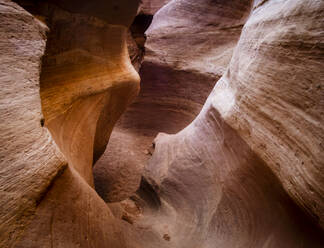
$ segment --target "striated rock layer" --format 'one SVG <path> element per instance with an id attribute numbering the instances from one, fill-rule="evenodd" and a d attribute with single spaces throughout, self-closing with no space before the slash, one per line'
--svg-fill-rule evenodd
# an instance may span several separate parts
<path id="1" fill-rule="evenodd" d="M 138 11 L 140 14 L 149 15 L 153 15 L 162 7 L 171 1 L 172 0 L 141 0 L 140 3 Z"/>
<path id="2" fill-rule="evenodd" d="M 90 11 L 86 14 L 71 2 L 65 4 L 69 12 L 49 3 L 39 3 L 35 5 L 30 1 L 22 4 L 45 23 L 40 22 L 20 7 L 10 1 L 2 0 L 0 4 L 1 31 L 1 82 L 5 85 L 1 90 L 1 115 L 5 117 L 1 125 L 1 202 L 0 247 L 135 247 L 140 240 L 136 233 L 130 230 L 129 224 L 115 218 L 108 207 L 93 188 L 92 165 L 105 149 L 112 127 L 126 107 L 139 91 L 139 77 L 130 62 L 127 51 L 126 42 L 127 25 L 131 24 L 130 5 L 121 4 L 117 7 L 127 11 L 110 25 L 109 20 L 99 19 L 101 13 Z M 45 54 L 40 76 L 41 59 L 45 48 L 47 23 L 49 27 Z M 136 14 L 137 4 L 133 3 L 132 13 Z M 47 127 L 51 133 L 50 137 Z"/>
<path id="3" fill-rule="evenodd" d="M 0 247 L 126 247 L 167 248 L 298 247 L 324 247 L 323 218 L 324 206 L 323 153 L 324 128 L 323 61 L 323 28 L 324 3 L 320 0 L 215 1 L 172 0 L 156 13 L 147 34 L 144 59 L 140 71 L 143 91 L 116 125 L 117 120 L 137 95 L 139 88 L 139 78 L 130 61 L 126 43 L 127 31 L 136 13 L 153 14 L 165 1 L 143 1 L 139 11 L 137 1 L 28 1 L 16 1 L 29 12 L 9 0 L 0 0 L 0 80 L 3 86 L 0 91 L 1 134 L 0 157 Z M 141 34 L 150 22 L 137 23 L 131 32 Z M 116 129 L 106 150 L 106 146 L 115 123 Z M 139 36 L 136 45 L 146 40 Z M 159 132 L 165 132 L 159 134 L 151 146 L 153 138 Z"/>
<path id="4" fill-rule="evenodd" d="M 151 205 L 142 200 L 145 215 L 136 224 L 143 228 L 150 226 L 163 237 L 167 237 L 170 247 L 324 247 L 323 223 L 323 191 L 324 187 L 323 172 L 323 109 L 323 38 L 322 34 L 324 6 L 322 1 L 255 1 L 251 14 L 243 29 L 242 34 L 226 72 L 217 83 L 199 115 L 190 125 L 175 135 L 159 134 L 155 141 L 156 148 L 152 158 L 145 170 L 145 177 L 151 188 Z M 146 199 L 147 185 L 137 192 L 141 198 Z"/>
<path id="5" fill-rule="evenodd" d="M 47 27 L 17 5 L 9 1 L 3 0 L 0 3 L 0 78 L 1 85 L 0 98 L 0 145 L 0 247 L 11 247 L 19 238 L 37 210 L 38 206 L 51 183 L 65 166 L 67 162 L 54 143 L 47 129 L 42 127 L 42 119 L 41 102 L 39 94 L 39 78 L 41 57 L 45 49 Z"/>
<path id="6" fill-rule="evenodd" d="M 170 2 L 157 12 L 154 16 L 152 23 L 146 33 L 147 39 L 145 43 L 145 55 L 139 73 L 141 77 L 141 91 L 139 96 L 123 116 L 117 125 L 106 151 L 95 167 L 96 187 L 103 198 L 108 201 L 115 201 L 123 199 L 135 191 L 139 185 L 143 167 L 151 157 L 152 149 L 152 141 L 158 132 L 176 133 L 190 123 L 200 111 L 207 97 L 215 83 L 221 76 L 230 60 L 233 49 L 239 37 L 241 30 L 250 10 L 250 1 L 226 1 L 214 2 L 206 0 L 202 1 L 174 1 Z M 152 5 L 158 2 L 153 0 Z M 161 6 L 165 1 L 160 1 Z"/>
<path id="7" fill-rule="evenodd" d="M 288 1 L 281 3 L 270 1 L 265 3 L 261 2 L 256 6 L 251 17 L 245 25 L 245 30 L 240 39 L 234 56 L 226 74 L 218 84 L 214 90 L 213 104 L 227 123 L 233 127 L 239 134 L 277 176 L 285 189 L 295 202 L 324 228 L 324 170 L 323 166 L 324 158 L 323 150 L 324 128 L 323 54 L 324 37 L 321 31 L 324 27 L 322 20 L 324 16 L 324 1 Z M 229 97 L 228 104 L 219 104 L 225 94 Z"/>

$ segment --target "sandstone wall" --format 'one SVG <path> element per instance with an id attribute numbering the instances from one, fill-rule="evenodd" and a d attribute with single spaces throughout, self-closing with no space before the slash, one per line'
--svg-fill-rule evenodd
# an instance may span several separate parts
<path id="1" fill-rule="evenodd" d="M 8 0 L 0 0 L 0 80 L 3 86 L 0 91 L 0 140 L 0 247 L 153 247 L 195 248 L 270 247 L 323 247 L 324 180 L 323 175 L 324 106 L 323 83 L 323 23 L 324 3 L 320 0 L 213 1 L 173 0 L 156 12 L 162 1 L 142 1 L 142 13 L 155 14 L 151 26 L 146 32 L 145 55 L 140 71 L 142 92 L 117 124 L 118 119 L 135 98 L 139 90 L 139 78 L 130 61 L 126 46 L 127 30 L 138 10 L 138 1 L 117 1 L 16 1 L 27 10 Z M 153 136 L 160 132 L 152 145 Z M 110 135 L 115 124 L 117 129 Z"/>
<path id="2" fill-rule="evenodd" d="M 187 126 L 200 111 L 208 95 L 225 70 L 230 60 L 234 48 L 239 38 L 241 30 L 249 13 L 251 5 L 250 1 L 223 1 L 215 2 L 203 0 L 199 1 L 172 1 L 165 5 L 154 15 L 152 23 L 146 32 L 145 53 L 139 73 L 141 77 L 141 91 L 134 104 L 130 106 L 117 125 L 106 151 L 95 167 L 94 171 L 97 183 L 96 187 L 103 198 L 109 201 L 114 201 L 127 198 L 138 188 L 144 166 L 150 158 L 153 151 L 152 142 L 158 132 L 176 133 Z M 152 6 L 158 1 L 151 1 Z M 159 0 L 160 6 L 165 2 Z M 143 1 L 144 6 L 149 2 Z"/>
<path id="3" fill-rule="evenodd" d="M 52 4 L 27 2 L 26 6 L 40 21 L 11 1 L 2 0 L 1 5 L 1 62 L 1 82 L 5 84 L 1 91 L 1 115 L 5 117 L 1 123 L 1 223 L 1 247 L 134 247 L 139 238 L 132 238 L 136 233 L 130 231 L 127 223 L 115 218 L 106 204 L 97 194 L 93 188 L 92 165 L 105 149 L 112 127 L 123 111 L 139 91 L 139 77 L 129 61 L 126 44 L 126 30 L 137 10 L 137 4 L 124 6 L 122 2 L 115 6 L 98 4 L 105 10 L 118 15 L 111 23 L 109 19 L 100 19 L 102 10 L 95 11 L 92 4 L 65 2 L 64 10 L 60 8 L 61 2 Z M 41 61 L 46 44 L 46 50 L 42 66 Z M 116 7 L 119 11 L 111 11 Z M 48 35 L 46 43 L 46 31 Z"/>
<path id="4" fill-rule="evenodd" d="M 323 5 L 322 1 L 259 1 L 254 4 L 230 63 L 224 74 L 214 88 L 197 118 L 187 127 L 175 135 L 160 134 L 156 139 L 156 147 L 153 156 L 145 170 L 146 178 L 153 190 L 152 203 L 144 206 L 148 213 L 137 225 L 146 227 L 149 222 L 161 236 L 168 234 L 170 247 L 322 247 L 324 243 L 322 225 L 323 203 L 323 160 L 321 151 L 323 142 L 323 57 L 322 47 L 323 41 L 322 31 Z M 189 66 L 176 57 L 168 63 L 175 63 L 174 68 L 185 68 Z M 168 57 L 156 53 L 152 60 L 153 67 L 162 58 L 168 62 Z M 155 20 L 159 26 L 169 27 L 169 23 L 162 19 L 158 23 L 158 15 L 164 12 L 162 8 Z M 193 52 L 198 51 L 194 48 L 188 52 L 184 47 L 179 56 Z M 156 197 L 162 202 L 160 206 L 152 208 Z M 147 199 L 144 188 L 138 192 L 140 197 Z M 169 13 L 173 11 L 172 4 L 165 6 Z M 173 7 L 181 14 L 181 4 Z M 180 34 L 184 25 L 179 24 L 178 29 Z M 178 50 L 167 53 L 174 56 Z M 158 41 L 167 44 L 167 40 L 162 39 Z M 151 46 L 149 38 L 147 46 Z M 152 33 L 155 25 L 153 20 Z M 187 15 L 182 16 L 186 21 Z"/>
<path id="5" fill-rule="evenodd" d="M 50 134 L 46 128 L 42 127 L 43 121 L 39 91 L 39 82 L 41 59 L 45 49 L 47 27 L 17 5 L 10 1 L 2 0 L 0 4 L 0 62 L 0 79 L 1 83 L 0 112 L 1 117 L 0 128 L 1 138 L 0 157 L 0 219 L 0 247 L 11 247 L 22 234 L 26 225 L 29 223 L 52 182 L 65 166 L 67 162 L 53 141 Z"/>

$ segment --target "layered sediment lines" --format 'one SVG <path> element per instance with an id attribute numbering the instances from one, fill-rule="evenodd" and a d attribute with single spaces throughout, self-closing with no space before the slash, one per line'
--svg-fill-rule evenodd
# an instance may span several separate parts
<path id="1" fill-rule="evenodd" d="M 39 79 L 41 59 L 45 49 L 46 41 L 45 33 L 47 28 L 19 6 L 10 1 L 2 0 L 0 4 L 0 79 L 1 83 L 0 100 L 0 113 L 1 117 L 0 126 L 0 217 L 0 247 L 11 247 L 20 237 L 24 231 L 25 227 L 33 217 L 39 203 L 46 192 L 51 182 L 61 170 L 65 167 L 67 162 L 53 141 L 48 130 L 41 126 L 42 120 L 41 102 L 39 94 Z"/>
<path id="2" fill-rule="evenodd" d="M 324 128 L 323 53 L 322 48 L 324 41 L 321 31 L 324 27 L 322 20 L 324 5 L 323 1 L 287 1 L 283 3 L 269 1 L 261 5 L 257 5 L 245 26 L 245 30 L 240 39 L 228 70 L 226 74 L 215 88 L 213 103 L 228 124 L 230 124 L 249 145 L 266 163 L 279 179 L 284 188 L 296 203 L 305 211 L 323 228 L 324 196 L 324 157 L 323 152 Z M 219 103 L 227 93 L 231 100 L 229 105 Z"/>
<path id="3" fill-rule="evenodd" d="M 67 3 L 67 11 L 49 3 L 25 4 L 41 22 L 14 3 L 3 0 L 1 4 L 1 33 L 5 36 L 1 44 L 1 55 L 3 59 L 1 79 L 5 84 L 1 92 L 1 110 L 5 120 L 1 125 L 1 215 L 1 247 L 136 247 L 139 239 L 133 231 L 129 230 L 129 224 L 115 218 L 109 208 L 93 188 L 92 166 L 94 162 L 104 151 L 114 124 L 126 107 L 139 92 L 139 78 L 129 59 L 126 43 L 127 25 L 131 24 L 130 5 L 117 4 L 119 9 L 125 9 L 124 18 L 119 10 L 118 22 L 108 23 L 109 20 L 99 19 L 101 13 L 88 11 L 85 15 L 79 8 L 80 6 Z M 101 5 L 108 12 L 113 12 L 109 5 Z M 41 69 L 41 58 L 45 49 L 46 38 L 46 49 Z M 134 4 L 133 13 L 136 14 L 137 4 Z"/>
<path id="4" fill-rule="evenodd" d="M 105 153 L 95 166 L 96 187 L 102 197 L 108 201 L 121 200 L 135 192 L 139 185 L 143 168 L 153 153 L 152 142 L 158 132 L 177 133 L 192 121 L 199 112 L 216 81 L 221 77 L 229 62 L 234 48 L 239 38 L 244 23 L 248 15 L 251 5 L 250 1 L 223 1 L 214 3 L 210 1 L 172 1 L 163 7 L 164 0 L 159 2 L 162 7 L 154 16 L 152 23 L 146 32 L 145 53 L 139 72 L 141 79 L 141 90 L 139 95 L 117 124 Z M 154 13 L 154 9 L 148 10 L 145 0 L 142 5 L 143 13 Z M 158 3 L 153 1 L 152 5 Z"/>
<path id="5" fill-rule="evenodd" d="M 255 3 L 226 72 L 217 83 L 197 118 L 187 127 L 175 135 L 159 134 L 155 141 L 155 151 L 145 170 L 145 179 L 151 186 L 160 203 L 158 207 L 153 208 L 144 204 L 144 217 L 138 221 L 137 225 L 145 227 L 153 223 L 153 227 L 161 236 L 168 234 L 170 247 L 322 247 L 324 243 L 322 226 L 323 204 L 323 158 L 321 153 L 323 141 L 323 53 L 321 47 L 323 43 L 322 31 L 323 1 L 260 1 Z M 141 189 L 138 196 L 145 195 Z"/>
<path id="6" fill-rule="evenodd" d="M 39 2 L 29 1 L 17 1 L 27 10 L 8 0 L 0 0 L 0 79 L 2 87 L 0 91 L 0 166 L 0 247 L 77 247 L 152 248 L 313 247 L 324 247 L 323 215 L 324 211 L 323 144 L 324 139 L 323 50 L 323 33 L 324 3 L 320 0 L 251 0 L 211 1 L 203 0 L 143 1 L 140 9 L 137 1 L 66 1 L 56 0 Z M 145 44 L 145 54 L 139 70 L 142 89 L 138 97 L 139 77 L 130 60 L 126 42 L 130 24 L 138 35 L 134 45 Z M 154 18 L 144 37 L 140 36 L 150 20 L 146 18 L 153 14 Z M 145 17 L 143 22 L 133 22 L 136 13 Z"/>
<path id="7" fill-rule="evenodd" d="M 110 210 L 93 189 L 92 166 L 104 151 L 114 124 L 126 107 L 134 98 L 137 94 L 139 89 L 139 77 L 129 61 L 126 43 L 126 23 L 110 24 L 105 21 L 94 16 L 67 12 L 56 7 L 49 5 L 41 9 L 46 17 L 51 30 L 49 34 L 46 52 L 43 61 L 40 92 L 45 123 L 51 132 L 53 137 L 68 161 L 69 167 L 55 183 L 42 202 L 37 212 L 35 219 L 21 241 L 22 247 L 40 245 L 46 247 L 52 242 L 54 246 L 75 246 L 79 244 L 85 247 L 133 247 L 127 236 L 127 226 L 114 218 Z M 72 35 L 62 35 L 72 31 Z M 61 226 L 62 218 L 66 224 Z M 77 224 L 80 228 L 71 228 Z M 51 229 L 42 229 L 46 225 Z M 50 234 L 52 239 L 47 239 Z"/>

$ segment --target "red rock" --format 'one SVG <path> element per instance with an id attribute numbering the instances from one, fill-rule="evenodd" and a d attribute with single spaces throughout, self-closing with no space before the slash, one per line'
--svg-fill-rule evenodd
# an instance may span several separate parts
<path id="1" fill-rule="evenodd" d="M 17 1 L 22 7 L 8 0 L 0 0 L 0 119 L 0 247 L 89 247 L 158 248 L 307 247 L 324 247 L 323 222 L 324 203 L 323 156 L 324 125 L 323 64 L 323 26 L 324 4 L 321 0 L 214 1 L 200 0 L 142 1 L 141 5 L 136 1 L 41 1 Z M 139 77 L 132 65 L 127 50 L 127 34 L 129 51 L 142 79 L 142 91 L 131 106 L 139 90 Z M 154 19 L 146 32 L 147 40 L 143 34 L 150 23 L 149 17 L 154 14 Z"/>

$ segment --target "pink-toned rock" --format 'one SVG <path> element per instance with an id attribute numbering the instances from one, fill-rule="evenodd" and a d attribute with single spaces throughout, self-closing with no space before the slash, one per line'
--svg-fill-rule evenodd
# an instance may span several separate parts
<path id="1" fill-rule="evenodd" d="M 148 15 L 153 15 L 160 9 L 165 5 L 170 2 L 172 1 L 170 0 L 141 0 L 138 12 L 141 14 Z"/>
<path id="2" fill-rule="evenodd" d="M 38 206 L 54 179 L 66 165 L 66 161 L 53 141 L 47 129 L 42 126 L 43 117 L 39 92 L 39 81 L 41 58 L 45 49 L 47 27 L 17 5 L 8 0 L 0 0 L 0 80 L 1 84 L 0 97 L 0 210 L 0 247 L 12 247 L 23 233 L 26 226 L 32 219 Z"/>
<path id="3" fill-rule="evenodd" d="M 322 247 L 324 243 L 323 236 L 323 191 L 324 187 L 322 146 L 324 138 L 323 125 L 323 56 L 322 48 L 323 12 L 324 6 L 322 1 L 290 1 L 280 2 L 271 0 L 255 2 L 228 68 L 211 93 L 198 117 L 187 127 L 175 135 L 160 134 L 156 139 L 156 148 L 152 159 L 146 168 L 146 181 L 151 185 L 152 193 L 162 204 L 155 209 L 148 205 L 144 205 L 144 213 L 146 208 L 152 211 L 137 224 L 145 228 L 147 224 L 163 236 L 167 229 L 171 235 L 170 247 L 295 247 Z M 160 56 L 156 55 L 152 64 L 157 63 Z M 145 195 L 144 191 L 139 191 L 139 195 Z M 176 63 L 174 58 L 168 63 Z M 173 2 L 166 7 L 171 8 Z"/>
<path id="4" fill-rule="evenodd" d="M 221 77 L 228 64 L 244 23 L 249 13 L 250 1 L 213 2 L 205 1 L 173 1 L 162 7 L 154 16 L 152 23 L 146 32 L 147 39 L 145 43 L 145 55 L 139 71 L 141 78 L 141 91 L 139 96 L 122 117 L 113 133 L 108 147 L 104 155 L 95 166 L 95 176 L 98 176 L 98 186 L 103 197 L 108 200 L 109 190 L 114 191 L 114 196 L 110 200 L 120 200 L 135 192 L 139 184 L 143 168 L 150 157 L 141 152 L 149 148 L 158 132 L 177 133 L 192 121 L 199 112 L 216 81 Z M 117 192 L 122 192 L 121 185 L 125 185 L 125 193 L 122 198 L 116 198 Z M 138 25 L 147 25 L 144 18 Z M 120 169 L 123 173 L 117 174 Z M 132 183 L 128 185 L 127 181 Z"/>
<path id="5" fill-rule="evenodd" d="M 173 0 L 155 13 L 157 6 L 164 1 L 143 1 L 142 6 L 147 6 L 146 17 L 155 12 L 152 24 L 146 33 L 148 38 L 146 42 L 141 35 L 149 22 L 135 20 L 130 31 L 137 36 L 134 44 L 144 46 L 146 51 L 140 71 L 142 79 L 142 90 L 136 101 L 118 122 L 115 131 L 110 133 L 122 113 L 138 93 L 139 78 L 130 61 L 126 46 L 127 30 L 137 10 L 137 1 L 41 1 L 18 1 L 29 13 L 10 0 L 0 0 L 0 83 L 0 112 L 2 119 L 0 126 L 0 247 L 31 247 L 196 248 L 268 247 L 324 247 L 323 215 L 324 211 L 323 145 L 324 137 L 323 53 L 324 3 L 320 0 L 269 0 L 241 1 Z"/>
<path id="6" fill-rule="evenodd" d="M 320 1 L 288 1 L 281 3 L 274 1 L 261 1 L 255 5 L 253 13 L 246 24 L 227 72 L 215 87 L 211 97 L 213 106 L 219 111 L 224 121 L 233 127 L 252 149 L 267 165 L 280 181 L 285 190 L 298 206 L 312 216 L 313 220 L 324 227 L 324 157 L 323 151 L 324 131 L 323 48 L 324 39 L 320 32 L 324 27 L 322 20 L 324 16 L 324 3 Z"/>
<path id="7" fill-rule="evenodd" d="M 42 66 L 40 62 L 45 49 L 47 27 L 23 9 L 10 1 L 2 0 L 0 4 L 1 62 L 0 68 L 1 90 L 1 116 L 4 117 L 1 126 L 1 172 L 0 247 L 138 247 L 140 240 L 136 233 L 123 221 L 114 217 L 109 208 L 93 189 L 92 167 L 95 159 L 99 157 L 105 148 L 114 124 L 126 107 L 137 94 L 139 87 L 139 77 L 130 62 L 127 51 L 126 38 L 127 24 L 132 17 L 127 14 L 119 25 L 111 24 L 97 17 L 98 12 L 85 14 L 69 12 L 58 7 L 44 2 L 36 5 L 26 5 L 33 13 L 46 22 L 49 27 L 45 53 Z M 119 6 L 128 11 L 130 6 Z M 70 1 L 66 7 L 71 8 Z"/>

